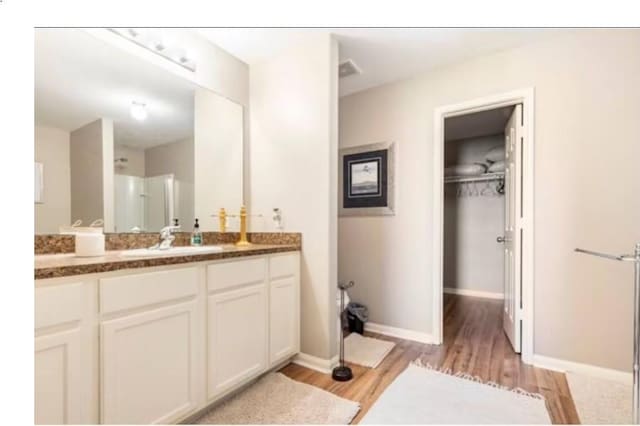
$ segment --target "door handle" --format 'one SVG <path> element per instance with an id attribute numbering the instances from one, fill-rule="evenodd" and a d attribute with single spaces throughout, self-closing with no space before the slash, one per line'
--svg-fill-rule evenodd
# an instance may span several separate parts
<path id="1" fill-rule="evenodd" d="M 503 243 L 511 241 L 511 240 L 512 239 L 500 236 L 495 240 L 499 243 Z"/>

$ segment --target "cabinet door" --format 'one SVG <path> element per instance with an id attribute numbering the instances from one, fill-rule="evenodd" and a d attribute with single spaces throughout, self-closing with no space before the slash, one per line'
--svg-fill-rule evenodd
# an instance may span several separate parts
<path id="1" fill-rule="evenodd" d="M 197 406 L 197 346 L 199 338 L 197 323 L 197 303 L 192 301 L 135 314 L 103 322 L 101 326 L 102 360 L 101 372 L 102 386 L 102 423 L 125 423 L 132 424 L 169 423 L 185 415 Z"/>
<path id="2" fill-rule="evenodd" d="M 86 423 L 87 419 L 83 417 L 83 398 L 86 392 L 82 382 L 86 372 L 82 371 L 81 332 L 77 329 L 35 338 L 35 424 L 71 424 Z"/>
<path id="3" fill-rule="evenodd" d="M 299 304 L 298 281 L 296 276 L 289 277 L 272 280 L 270 286 L 270 367 L 299 352 Z"/>
<path id="4" fill-rule="evenodd" d="M 94 328 L 89 324 L 88 316 L 92 308 L 91 285 L 84 283 L 72 283 L 46 287 L 35 288 L 35 299 L 34 386 L 34 415 L 36 424 L 89 424 L 97 422 L 97 392 L 93 366 L 96 357 L 97 339 Z"/>
<path id="5" fill-rule="evenodd" d="M 237 385 L 265 371 L 267 355 L 267 328 L 266 287 L 263 283 L 253 286 L 211 295 L 208 298 L 208 347 L 207 353 L 208 365 L 208 396 L 210 400 L 231 389 Z"/>
<path id="6" fill-rule="evenodd" d="M 300 344 L 300 295 L 299 291 L 300 273 L 300 261 L 298 252 L 271 256 L 269 260 L 270 299 L 269 314 L 270 324 L 269 365 L 272 367 L 299 352 Z"/>

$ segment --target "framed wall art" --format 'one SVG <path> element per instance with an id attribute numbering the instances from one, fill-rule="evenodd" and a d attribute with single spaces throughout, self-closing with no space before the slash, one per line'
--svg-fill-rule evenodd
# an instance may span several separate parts
<path id="1" fill-rule="evenodd" d="M 339 181 L 340 216 L 369 216 L 394 215 L 394 181 L 395 143 L 376 143 L 340 150 Z"/>

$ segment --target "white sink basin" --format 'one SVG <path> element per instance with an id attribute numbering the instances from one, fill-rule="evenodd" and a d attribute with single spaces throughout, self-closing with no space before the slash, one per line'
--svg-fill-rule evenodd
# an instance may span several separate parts
<path id="1" fill-rule="evenodd" d="M 121 252 L 120 255 L 124 257 L 142 257 L 178 255 L 188 255 L 213 253 L 222 252 L 223 248 L 219 246 L 183 246 L 181 247 L 172 247 L 166 250 L 143 248 L 145 249 L 140 249 L 126 250 Z"/>

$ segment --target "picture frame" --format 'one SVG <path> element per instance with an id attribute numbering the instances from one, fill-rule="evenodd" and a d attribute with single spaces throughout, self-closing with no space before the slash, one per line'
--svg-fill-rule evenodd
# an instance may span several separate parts
<path id="1" fill-rule="evenodd" d="M 339 216 L 387 216 L 395 214 L 395 142 L 382 142 L 341 149 L 339 153 Z"/>

